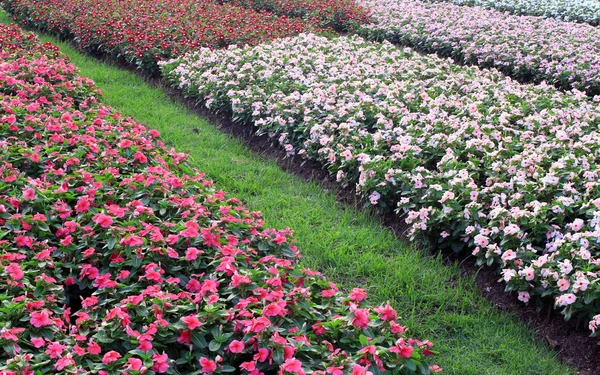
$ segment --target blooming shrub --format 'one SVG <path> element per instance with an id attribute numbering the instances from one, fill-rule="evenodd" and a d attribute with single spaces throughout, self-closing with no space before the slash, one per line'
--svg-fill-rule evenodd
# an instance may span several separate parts
<path id="1" fill-rule="evenodd" d="M 547 18 L 553 18 L 569 22 L 575 22 L 588 23 L 596 26 L 600 24 L 600 3 L 596 0 L 494 0 L 451 0 L 449 1 L 444 1 L 459 5 L 477 6 L 496 9 L 500 11 L 505 11 L 519 15 L 524 15 L 541 16 Z M 424 0 L 427 2 L 444 2 L 441 0 Z"/>
<path id="2" fill-rule="evenodd" d="M 187 51 L 203 47 L 218 48 L 233 44 L 254 44 L 273 38 L 292 35 L 308 30 L 316 30 L 309 23 L 299 19 L 290 19 L 265 12 L 258 12 L 231 5 L 220 5 L 216 1 L 192 0 L 179 1 L 171 0 L 138 0 L 134 1 L 120 0 L 50 0 L 46 1 L 24 0 L 5 0 L 4 4 L 7 11 L 24 24 L 43 29 L 75 40 L 79 46 L 85 49 L 102 53 L 138 66 L 153 73 L 156 68 L 156 61 L 165 58 L 178 56 Z"/>
<path id="3" fill-rule="evenodd" d="M 238 199 L 231 198 L 186 164 L 186 155 L 165 148 L 156 130 L 148 130 L 104 105 L 92 82 L 78 75 L 76 68 L 47 44 L 13 26 L 0 26 L 0 328 L 0 375 L 96 373 L 101 374 L 219 374 L 232 372 L 246 374 L 376 374 L 384 370 L 393 374 L 430 374 L 426 361 L 432 343 L 407 338 L 391 306 L 370 307 L 365 304 L 366 293 L 359 288 L 345 294 L 317 273 L 300 267 L 291 231 L 264 228 L 260 213 L 248 211 Z"/>
<path id="4" fill-rule="evenodd" d="M 401 50 L 388 43 L 370 43 L 358 37 L 327 38 L 304 34 L 253 47 L 214 51 L 203 49 L 163 64 L 163 73 L 174 85 L 202 101 L 212 110 L 231 110 L 234 120 L 253 124 L 292 154 L 315 160 L 328 167 L 341 184 L 356 183 L 357 191 L 377 207 L 399 210 L 411 226 L 410 235 L 428 234 L 441 247 L 451 247 L 456 251 L 471 250 L 480 263 L 500 266 L 508 290 L 518 291 L 520 301 L 551 299 L 568 319 L 574 312 L 590 318 L 600 313 L 599 287 L 600 197 L 599 169 L 600 161 L 600 96 L 590 101 L 579 91 L 563 93 L 546 85 L 521 85 L 495 71 L 458 66 L 436 57 L 419 55 L 409 49 Z M 591 327 L 600 324 L 599 315 Z"/>
<path id="5" fill-rule="evenodd" d="M 464 63 L 496 68 L 508 75 L 528 81 L 540 82 L 544 80 L 565 89 L 575 88 L 585 91 L 591 96 L 600 94 L 600 54 L 593 52 L 600 49 L 600 29 L 587 24 L 578 24 L 537 17 L 519 16 L 479 7 L 464 7 L 446 3 L 429 4 L 413 0 L 361 0 L 360 4 L 371 9 L 374 23 L 360 27 L 358 33 L 371 39 L 382 39 L 436 53 L 445 57 L 450 56 Z"/>
<path id="6" fill-rule="evenodd" d="M 262 10 L 292 17 L 299 17 L 311 20 L 312 23 L 318 24 L 324 27 L 331 27 L 338 30 L 346 30 L 349 24 L 360 23 L 364 23 L 368 21 L 368 13 L 366 9 L 360 6 L 353 0 L 220 0 L 224 3 L 229 3 L 258 10 Z"/>

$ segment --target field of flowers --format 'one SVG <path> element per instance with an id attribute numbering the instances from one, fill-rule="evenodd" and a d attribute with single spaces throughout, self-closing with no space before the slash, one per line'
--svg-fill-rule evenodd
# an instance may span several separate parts
<path id="1" fill-rule="evenodd" d="M 596 257 L 600 240 L 600 187 L 598 172 L 600 157 L 600 97 L 594 102 L 578 91 L 563 93 L 547 85 L 525 85 L 517 83 L 497 72 L 457 66 L 436 57 L 419 55 L 408 49 L 401 50 L 388 43 L 374 44 L 357 37 L 324 38 L 309 33 L 257 46 L 215 51 L 204 49 L 162 64 L 165 77 L 190 96 L 197 98 L 214 111 L 231 112 L 234 120 L 253 124 L 292 154 L 315 160 L 328 167 L 342 184 L 356 184 L 358 191 L 374 205 L 406 214 L 412 235 L 428 234 L 442 247 L 472 251 L 480 263 L 500 266 L 508 290 L 516 290 L 521 301 L 551 299 L 568 320 L 573 313 L 591 319 L 590 330 L 600 323 L 599 284 L 600 259 Z"/>
<path id="2" fill-rule="evenodd" d="M 287 16 L 304 18 L 309 20 L 313 23 L 325 28 L 333 28 L 337 30 L 347 30 L 350 25 L 354 23 L 363 23 L 368 21 L 368 11 L 364 8 L 360 6 L 353 0 L 219 0 L 223 3 L 228 3 L 244 7 L 252 8 L 261 11 L 266 11 Z"/>
<path id="3" fill-rule="evenodd" d="M 477 7 L 459 6 L 448 3 L 426 3 L 415 0 L 360 0 L 360 4 L 371 9 L 374 23 L 360 27 L 358 33 L 371 39 L 386 40 L 455 59 L 464 63 L 496 68 L 510 76 L 527 81 L 545 81 L 565 89 L 577 88 L 592 96 L 600 93 L 600 29 L 590 25 L 565 22 L 549 18 L 513 15 L 495 10 Z"/>
<path id="4" fill-rule="evenodd" d="M 504 11 L 519 15 L 524 15 L 541 16 L 547 18 L 553 18 L 565 21 L 587 23 L 597 26 L 600 24 L 600 2 L 597 0 L 447 0 L 423 0 L 426 2 L 449 2 L 458 5 L 477 6 Z"/>
<path id="5" fill-rule="evenodd" d="M 302 19 L 281 17 L 265 12 L 259 12 L 227 4 L 223 5 L 211 0 L 207 1 L 189 0 L 182 1 L 166 0 L 141 0 L 137 1 L 111 0 L 107 1 L 93 0 L 49 0 L 45 1 L 23 0 L 5 0 L 4 5 L 6 10 L 12 13 L 23 24 L 47 30 L 62 36 L 74 39 L 80 47 L 89 51 L 105 54 L 138 66 L 147 71 L 156 72 L 156 61 L 166 58 L 178 56 L 188 51 L 203 47 L 219 48 L 232 44 L 255 44 L 278 37 L 294 35 L 302 31 L 318 29 Z"/>
<path id="6" fill-rule="evenodd" d="M 370 307 L 365 304 L 366 293 L 359 288 L 346 295 L 317 273 L 298 266 L 299 252 L 293 244 L 292 231 L 264 228 L 260 213 L 248 211 L 238 199 L 228 197 L 201 174 L 187 166 L 185 154 L 166 149 L 155 130 L 149 130 L 102 104 L 101 92 L 50 44 L 41 44 L 35 36 L 14 26 L 0 26 L 0 328 L 0 371 L 4 374 L 72 374 L 81 371 L 103 374 L 218 374 L 222 373 L 273 374 L 374 374 L 386 370 L 393 374 L 427 374 L 441 369 L 423 363 L 431 353 L 431 342 L 408 339 L 391 306 Z"/>

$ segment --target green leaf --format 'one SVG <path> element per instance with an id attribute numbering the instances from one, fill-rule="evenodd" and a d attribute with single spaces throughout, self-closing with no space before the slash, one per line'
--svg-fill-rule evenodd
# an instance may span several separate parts
<path id="1" fill-rule="evenodd" d="M 203 349 L 207 347 L 207 343 L 205 339 L 204 334 L 199 333 L 201 332 L 192 331 L 191 335 L 191 340 L 194 345 L 200 349 Z"/>
<path id="2" fill-rule="evenodd" d="M 359 342 L 360 342 L 362 346 L 368 346 L 368 341 L 367 337 L 363 334 L 362 333 L 359 337 Z"/>
<path id="3" fill-rule="evenodd" d="M 219 350 L 221 346 L 221 343 L 215 340 L 212 340 L 209 344 L 209 350 L 213 352 L 215 352 Z"/>
<path id="4" fill-rule="evenodd" d="M 284 360 L 284 353 L 282 349 L 278 349 L 273 352 L 273 361 L 278 364 L 283 364 Z"/>
<path id="5" fill-rule="evenodd" d="M 404 362 L 404 366 L 409 370 L 412 371 L 416 371 L 417 367 L 414 361 L 413 361 L 409 359 L 408 360 Z"/>

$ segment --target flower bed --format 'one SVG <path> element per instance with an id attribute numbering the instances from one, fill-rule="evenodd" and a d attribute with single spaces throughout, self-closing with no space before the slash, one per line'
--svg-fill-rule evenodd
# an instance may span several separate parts
<path id="1" fill-rule="evenodd" d="M 436 53 L 444 57 L 450 56 L 461 62 L 486 67 L 494 67 L 508 75 L 522 80 L 540 82 L 544 80 L 564 89 L 576 88 L 585 91 L 591 96 L 600 94 L 600 55 L 596 51 L 600 50 L 600 29 L 586 24 L 578 24 L 537 17 L 518 16 L 478 7 L 463 7 L 446 3 L 429 4 L 412 0 L 362 0 L 360 4 L 371 9 L 374 23 L 359 28 L 358 33 L 371 39 L 382 39 Z"/>
<path id="2" fill-rule="evenodd" d="M 210 110 L 231 112 L 234 120 L 253 124 L 292 154 L 315 160 L 328 167 L 341 184 L 356 184 L 358 191 L 375 206 L 406 213 L 412 236 L 427 234 L 441 247 L 472 251 L 480 263 L 500 266 L 508 290 L 518 291 L 520 301 L 551 299 L 568 319 L 573 313 L 590 318 L 600 313 L 599 287 L 600 191 L 598 172 L 600 157 L 600 106 L 578 91 L 563 93 L 546 85 L 522 85 L 496 72 L 470 67 L 461 67 L 435 57 L 416 54 L 409 49 L 401 50 L 388 43 L 370 43 L 358 37 L 341 37 L 334 40 L 304 34 L 254 47 L 212 51 L 207 48 L 163 64 L 163 73 L 173 84 L 204 103 Z"/>
<path id="3" fill-rule="evenodd" d="M 313 23 L 318 24 L 325 28 L 331 27 L 337 30 L 347 30 L 349 25 L 356 23 L 363 23 L 368 21 L 368 13 L 366 9 L 360 6 L 353 0 L 219 0 L 224 3 L 230 3 L 236 5 L 293 17 L 298 17 L 308 19 Z"/>
<path id="4" fill-rule="evenodd" d="M 600 25 L 600 2 L 596 0 L 491 0 L 452 0 L 448 1 L 442 0 L 425 0 L 425 2 L 449 2 L 458 5 L 477 6 L 504 11 L 519 15 L 524 15 L 541 16 L 547 18 L 553 18 L 569 22 L 575 22 L 588 23 L 595 26 Z"/>
<path id="5" fill-rule="evenodd" d="M 115 0 L 104 1 L 100 0 L 50 0 L 46 1 L 24 0 L 6 0 L 4 3 L 6 10 L 22 23 L 74 39 L 79 46 L 90 51 L 99 52 L 138 66 L 150 72 L 156 72 L 156 61 L 169 57 L 176 57 L 187 51 L 203 47 L 218 48 L 233 44 L 254 44 L 277 37 L 293 35 L 305 30 L 316 30 L 308 22 L 298 19 L 290 19 L 265 12 L 258 12 L 231 5 L 222 5 L 214 1 L 187 0 L 183 1 L 167 0 L 141 0 L 137 1 Z"/>
<path id="6" fill-rule="evenodd" d="M 54 47 L 13 26 L 0 26 L 0 347 L 0 374 L 67 374 L 87 372 L 102 374 L 217 374 L 221 373 L 274 374 L 373 374 L 385 369 L 394 374 L 429 374 L 424 356 L 432 354 L 430 342 L 407 339 L 394 311 L 389 305 L 371 308 L 365 304 L 366 293 L 359 288 L 345 294 L 317 273 L 300 267 L 291 231 L 265 228 L 259 212 L 249 212 L 237 198 L 231 198 L 186 164 L 186 155 L 165 148 L 155 130 L 149 130 L 102 104 L 101 95 Z"/>

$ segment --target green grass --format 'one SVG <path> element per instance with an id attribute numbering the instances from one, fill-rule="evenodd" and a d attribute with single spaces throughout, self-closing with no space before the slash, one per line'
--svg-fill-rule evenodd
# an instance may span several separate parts
<path id="1" fill-rule="evenodd" d="M 268 225 L 276 228 L 289 227 L 295 229 L 299 247 L 304 256 L 303 264 L 320 271 L 344 288 L 363 287 L 369 291 L 371 303 L 391 302 L 414 337 L 432 340 L 441 353 L 435 361 L 445 369 L 444 374 L 517 374 L 563 375 L 575 373 L 572 369 L 560 363 L 555 354 L 515 317 L 498 311 L 480 295 L 471 277 L 463 277 L 456 266 L 444 266 L 439 256 L 431 257 L 423 250 L 407 244 L 382 227 L 380 221 L 368 213 L 336 202 L 335 196 L 314 183 L 307 183 L 281 170 L 275 162 L 253 154 L 238 140 L 224 134 L 206 121 L 170 99 L 158 88 L 150 86 L 136 75 L 81 54 L 68 45 L 42 34 L 42 39 L 58 45 L 80 69 L 82 74 L 93 79 L 105 94 L 105 102 L 138 121 L 160 131 L 164 140 L 178 150 L 191 154 L 194 166 L 206 173 L 223 189 L 245 201 L 252 210 L 261 210 Z M 0 22 L 7 23 L 10 19 L 0 9 Z"/>

